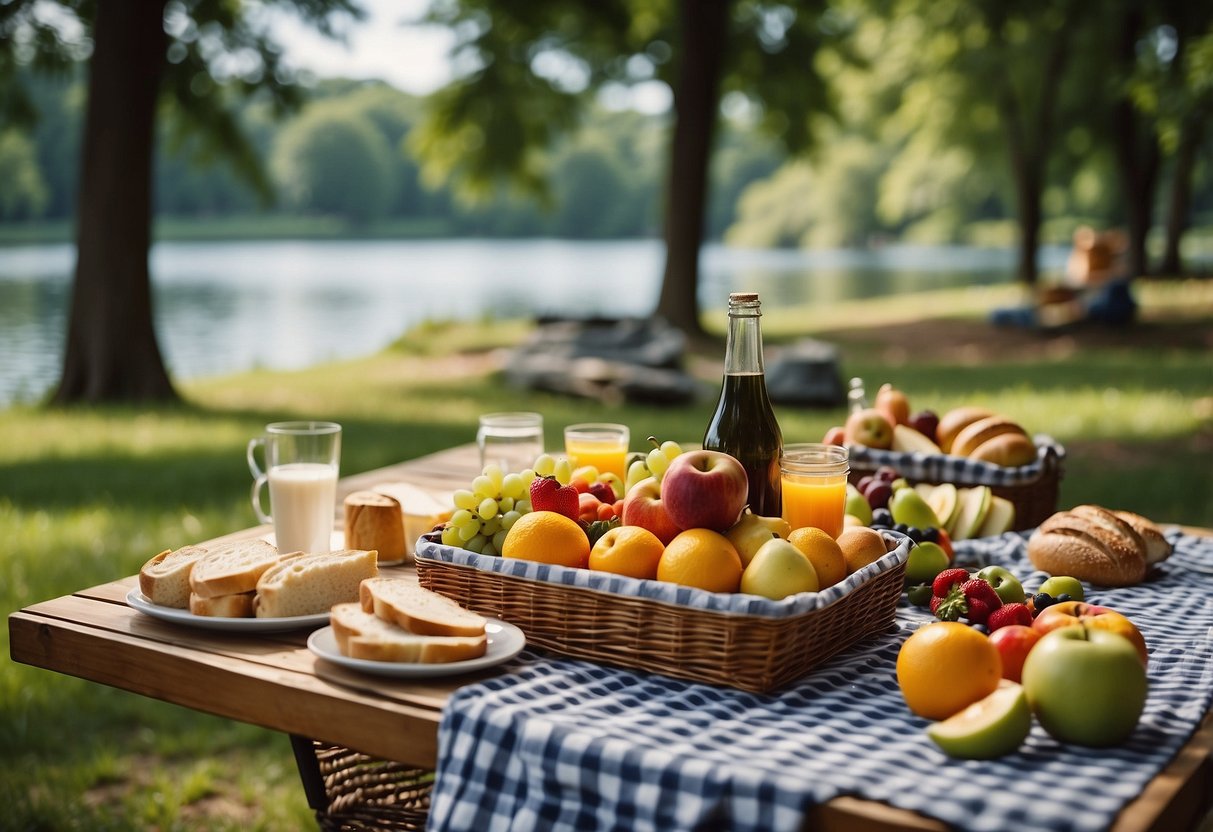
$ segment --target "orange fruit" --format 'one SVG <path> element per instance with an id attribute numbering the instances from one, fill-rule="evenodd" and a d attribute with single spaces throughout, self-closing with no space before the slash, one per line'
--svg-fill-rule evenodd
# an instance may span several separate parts
<path id="1" fill-rule="evenodd" d="M 847 574 L 853 573 L 884 556 L 887 552 L 885 540 L 879 532 L 867 526 L 858 526 L 845 529 L 836 540 L 845 558 Z"/>
<path id="2" fill-rule="evenodd" d="M 590 549 L 588 536 L 577 522 L 555 512 L 547 511 L 534 511 L 526 514 L 516 521 L 507 534 L 502 547 L 502 557 L 517 558 L 572 567 L 586 567 Z"/>
<path id="3" fill-rule="evenodd" d="M 897 679 L 907 706 L 917 715 L 936 720 L 946 719 L 987 696 L 998 687 L 1002 670 L 1000 653 L 985 635 L 960 622 L 937 622 L 922 626 L 904 642 L 899 652 L 896 668 Z"/>
<path id="4" fill-rule="evenodd" d="M 596 541 L 590 552 L 588 565 L 590 569 L 606 571 L 637 578 L 653 579 L 657 577 L 658 564 L 665 547 L 657 536 L 646 528 L 635 526 L 619 526 L 609 530 Z"/>
<path id="5" fill-rule="evenodd" d="M 820 589 L 824 589 L 844 579 L 847 573 L 847 564 L 841 547 L 827 532 L 815 527 L 802 527 L 792 531 L 787 540 L 803 553 L 813 565 L 818 577 Z"/>
<path id="6" fill-rule="evenodd" d="M 731 542 L 722 534 L 705 528 L 693 528 L 681 532 L 666 546 L 658 564 L 657 579 L 718 592 L 738 592 L 743 569 L 740 556 Z"/>

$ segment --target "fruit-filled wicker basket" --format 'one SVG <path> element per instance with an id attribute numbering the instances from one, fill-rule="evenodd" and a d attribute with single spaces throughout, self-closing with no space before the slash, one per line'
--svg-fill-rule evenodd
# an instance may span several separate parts
<path id="1" fill-rule="evenodd" d="M 911 484 L 926 483 L 932 484 L 951 483 L 958 487 L 989 486 L 993 494 L 1009 499 L 1015 506 L 1014 530 L 1033 529 L 1057 510 L 1060 480 L 1063 474 L 1064 448 L 1050 437 L 1038 434 L 1034 439 L 1038 456 L 1031 464 L 1015 467 L 1005 467 L 992 463 L 949 455 L 881 450 L 860 446 L 850 446 L 850 481 L 854 482 L 884 466 L 892 467 Z"/>
<path id="2" fill-rule="evenodd" d="M 910 541 L 900 536 L 889 537 L 890 552 L 835 585 L 817 593 L 803 593 L 778 601 L 745 594 L 716 593 L 654 580 L 642 580 L 608 573 L 483 555 L 444 545 L 427 535 L 418 542 L 415 561 L 421 585 L 442 594 L 475 611 L 513 623 L 523 630 L 530 645 L 556 654 L 756 692 L 770 691 L 796 680 L 841 651 L 891 627 L 902 590 Z"/>

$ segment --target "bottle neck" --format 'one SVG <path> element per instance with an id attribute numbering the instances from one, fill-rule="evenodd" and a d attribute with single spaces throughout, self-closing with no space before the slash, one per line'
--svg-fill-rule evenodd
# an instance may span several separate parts
<path id="1" fill-rule="evenodd" d="M 762 339 L 759 323 L 761 315 L 757 301 L 752 304 L 730 307 L 725 362 L 725 374 L 760 374 L 764 373 Z"/>

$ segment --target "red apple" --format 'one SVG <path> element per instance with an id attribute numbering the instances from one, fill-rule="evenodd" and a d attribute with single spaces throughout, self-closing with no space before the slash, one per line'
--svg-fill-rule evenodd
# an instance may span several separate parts
<path id="1" fill-rule="evenodd" d="M 1002 627 L 989 634 L 989 640 L 998 650 L 1002 660 L 1002 677 L 1014 682 L 1020 682 L 1023 664 L 1032 648 L 1041 637 L 1041 633 L 1026 625 L 1015 624 Z"/>
<path id="2" fill-rule="evenodd" d="M 623 525 L 645 528 L 659 538 L 663 544 L 668 544 L 681 530 L 669 517 L 665 503 L 661 497 L 661 483 L 654 477 L 649 477 L 635 484 L 622 501 L 621 519 Z"/>
<path id="3" fill-rule="evenodd" d="M 748 476 L 745 469 L 737 459 L 722 452 L 707 450 L 685 452 L 671 462 L 661 483 L 661 495 L 671 520 L 681 529 L 705 528 L 720 532 L 727 531 L 737 520 L 748 500 Z"/>
<path id="4" fill-rule="evenodd" d="M 891 425 L 908 423 L 910 414 L 909 400 L 903 392 L 895 388 L 892 384 L 886 383 L 879 388 L 874 401 L 874 408 L 882 413 Z"/>
<path id="5" fill-rule="evenodd" d="M 1064 627 L 1080 624 L 1090 629 L 1102 629 L 1117 633 L 1128 639 L 1136 648 L 1143 665 L 1147 665 L 1148 657 L 1147 647 L 1144 638 L 1138 629 L 1128 618 L 1112 609 L 1077 601 L 1068 601 L 1051 605 L 1040 612 L 1033 622 L 1033 628 L 1042 634 Z"/>
<path id="6" fill-rule="evenodd" d="M 827 430 L 822 441 L 823 444 L 840 446 L 845 444 L 846 435 L 844 427 L 840 426 L 833 426 Z"/>
<path id="7" fill-rule="evenodd" d="M 928 409 L 920 411 L 909 418 L 908 425 L 934 441 L 936 441 L 939 418 L 937 414 L 933 411 Z"/>
<path id="8" fill-rule="evenodd" d="M 892 446 L 893 434 L 892 425 L 882 413 L 874 408 L 865 408 L 852 412 L 848 418 L 845 427 L 846 440 L 848 444 L 857 444 L 878 449 L 888 449 Z"/>

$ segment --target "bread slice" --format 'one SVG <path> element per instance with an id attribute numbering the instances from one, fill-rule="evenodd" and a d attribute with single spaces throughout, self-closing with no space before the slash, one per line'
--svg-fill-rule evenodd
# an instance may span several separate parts
<path id="1" fill-rule="evenodd" d="M 194 594 L 189 596 L 189 609 L 192 614 L 200 616 L 232 618 L 248 618 L 253 616 L 253 610 L 254 592 L 247 592 L 208 598 L 204 598 Z"/>
<path id="2" fill-rule="evenodd" d="M 166 550 L 149 559 L 139 571 L 139 584 L 141 592 L 155 605 L 184 609 L 188 607 L 190 594 L 190 575 L 198 559 L 207 554 L 207 550 L 199 546 L 189 545 L 176 550 Z"/>
<path id="3" fill-rule="evenodd" d="M 476 636 L 485 634 L 486 619 L 480 615 L 464 608 L 451 599 L 401 578 L 373 578 L 362 582 L 359 591 L 359 599 L 363 610 L 416 634 L 440 636 Z"/>
<path id="4" fill-rule="evenodd" d="M 202 599 L 254 591 L 261 574 L 281 558 L 277 548 L 261 539 L 248 539 L 209 549 L 205 557 L 199 561 L 189 575 L 190 590 Z"/>
<path id="5" fill-rule="evenodd" d="M 334 552 L 306 554 L 286 558 L 266 570 L 257 582 L 253 613 L 259 618 L 300 616 L 327 612 L 334 604 L 356 601 L 359 597 L 359 586 L 363 580 L 374 577 L 378 572 L 376 551 L 347 549 Z"/>
<path id="6" fill-rule="evenodd" d="M 483 656 L 487 649 L 487 636 L 430 636 L 411 633 L 362 609 L 359 603 L 343 603 L 332 607 L 330 620 L 340 652 L 351 658 L 389 662 L 428 663 L 444 663 L 469 660 Z"/>
<path id="7" fill-rule="evenodd" d="M 1147 551 L 1147 561 L 1148 565 L 1154 565 L 1167 559 L 1172 552 L 1172 546 L 1166 539 L 1161 529 L 1148 518 L 1132 512 L 1121 510 L 1113 512 L 1132 527 L 1144 541 Z"/>

